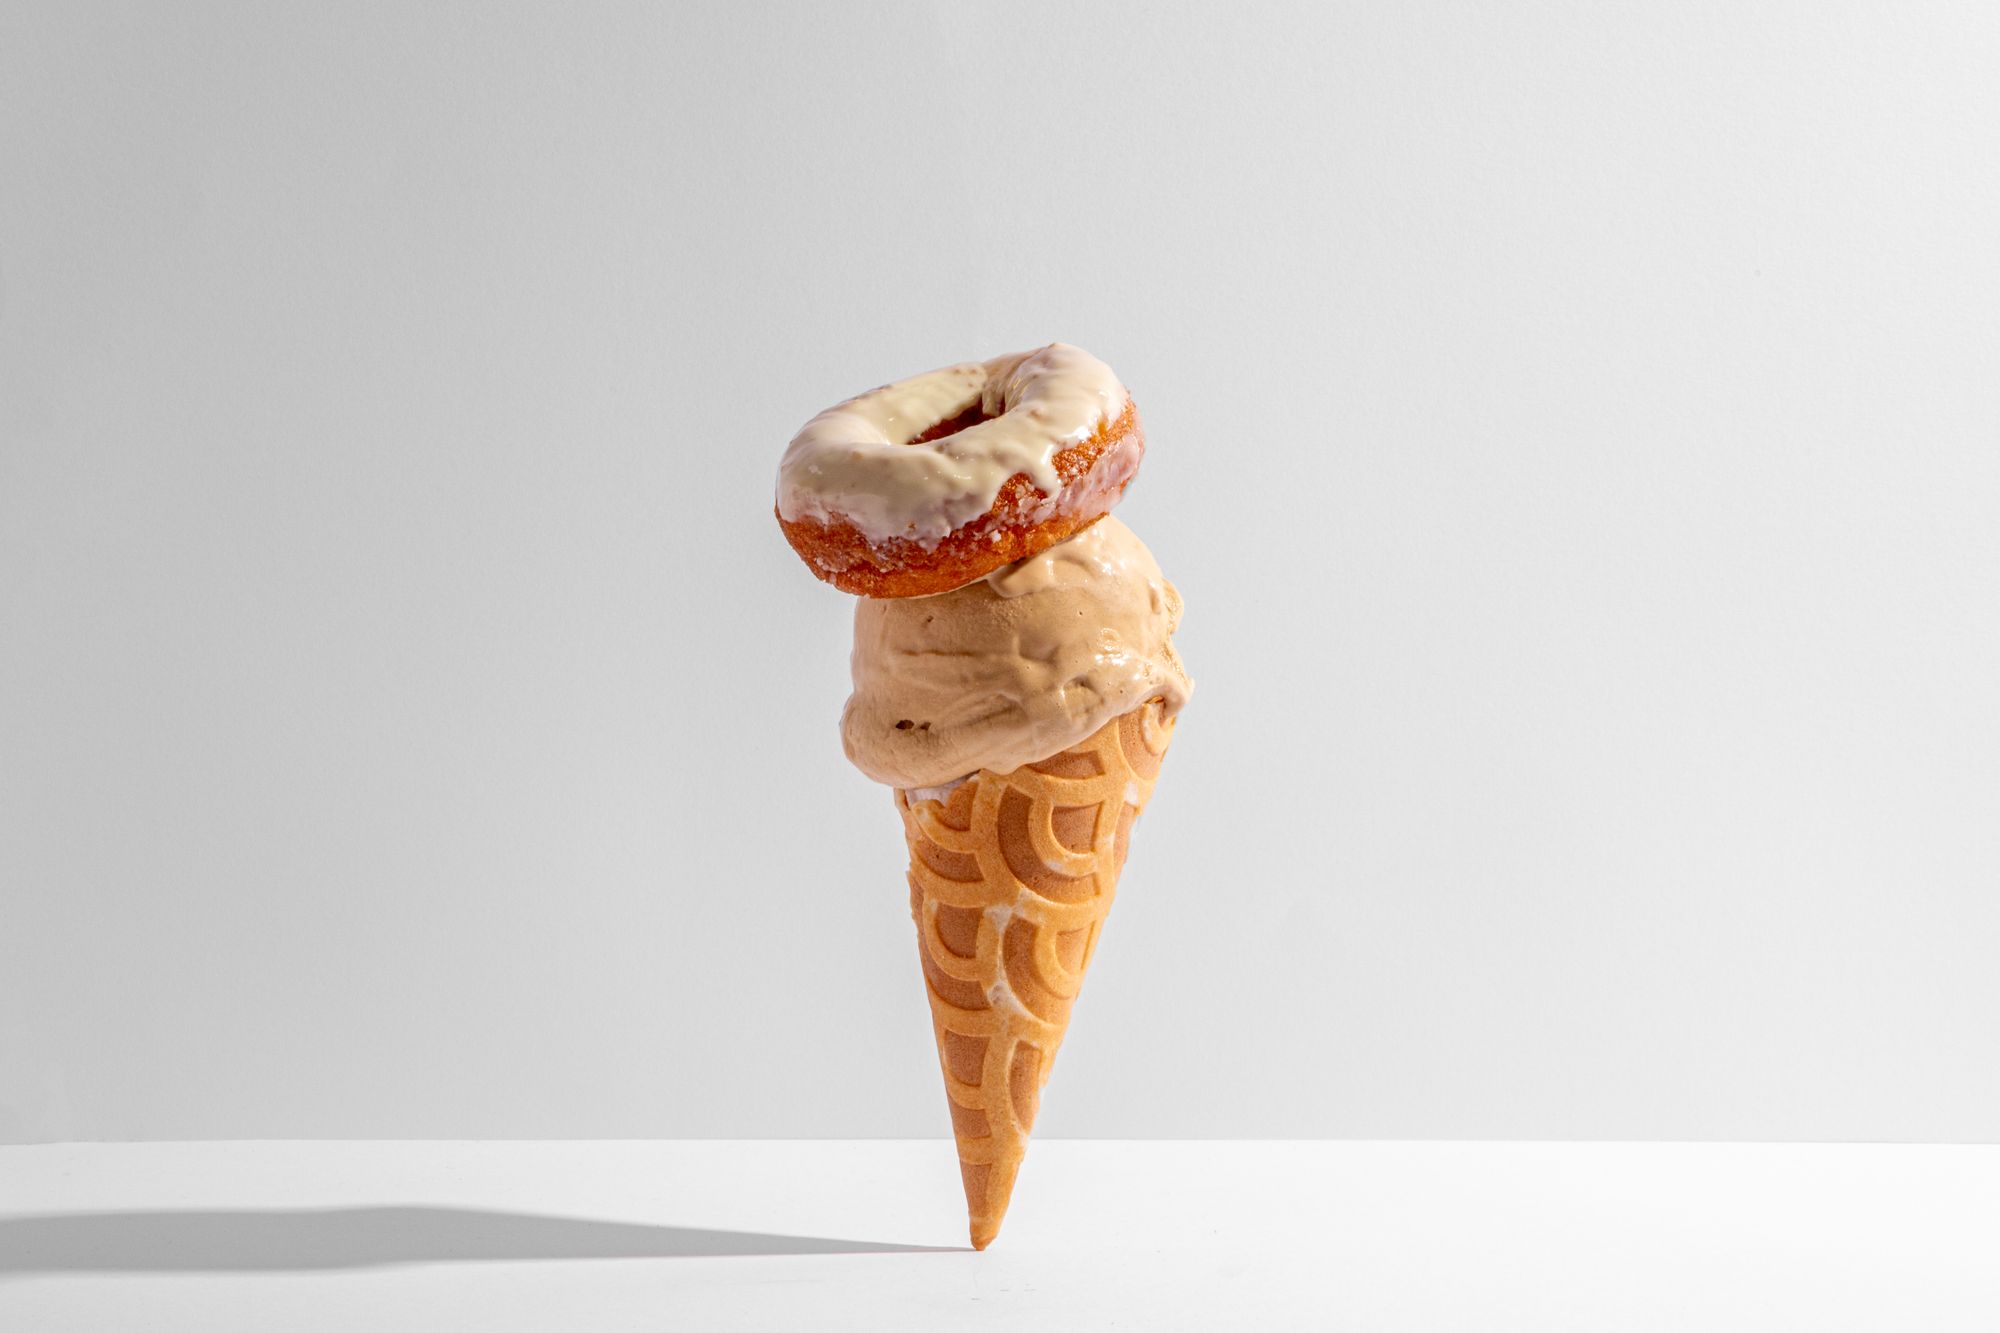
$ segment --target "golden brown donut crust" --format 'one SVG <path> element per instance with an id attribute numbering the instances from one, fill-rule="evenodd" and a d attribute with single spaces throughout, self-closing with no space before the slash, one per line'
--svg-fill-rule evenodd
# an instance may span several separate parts
<path id="1" fill-rule="evenodd" d="M 1144 449 L 1144 435 L 1135 407 L 1129 400 L 1120 416 L 1101 424 L 1090 438 L 1057 453 L 1051 461 L 1063 485 L 1055 514 L 1036 523 L 1024 517 L 1047 502 L 1025 473 L 1016 473 L 1003 484 L 990 510 L 929 547 L 903 537 L 872 543 L 849 523 L 777 519 L 789 543 L 818 577 L 845 592 L 875 598 L 928 596 L 964 586 L 1006 565 L 1036 555 L 1083 530 L 1112 510 L 1136 471 Z M 912 444 L 938 438 L 973 422 L 962 418 L 924 432 Z"/>

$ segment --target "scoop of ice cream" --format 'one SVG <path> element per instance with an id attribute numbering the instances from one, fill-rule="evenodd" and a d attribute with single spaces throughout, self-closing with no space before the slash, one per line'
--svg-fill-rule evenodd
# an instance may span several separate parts
<path id="1" fill-rule="evenodd" d="M 928 598 L 858 599 L 851 664 L 854 688 L 841 720 L 846 755 L 862 772 L 879 782 L 905 789 L 941 786 L 981 769 L 1005 772 L 1060 752 L 1154 696 L 1164 698 L 1169 714 L 1179 710 L 1192 688 L 1170 640 L 1183 611 L 1181 599 L 1140 540 L 1116 518 L 1106 517 L 1069 540 L 960 589 Z"/>

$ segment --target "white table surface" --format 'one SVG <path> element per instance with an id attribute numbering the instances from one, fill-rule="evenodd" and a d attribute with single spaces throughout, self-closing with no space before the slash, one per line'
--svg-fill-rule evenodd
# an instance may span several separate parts
<path id="1" fill-rule="evenodd" d="M 1012 1329 L 1721 1330 L 2000 1329 L 2000 1146 L 1048 1142 L 1034 1144 L 1004 1233 L 984 1255 L 966 1250 L 953 1151 L 948 1142 L 688 1142 L 83 1144 L 0 1148 L 0 1330 L 140 1330 L 455 1330 Z"/>

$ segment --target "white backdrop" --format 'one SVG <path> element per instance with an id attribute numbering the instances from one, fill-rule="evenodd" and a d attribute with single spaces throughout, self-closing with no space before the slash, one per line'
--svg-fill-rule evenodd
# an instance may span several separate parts
<path id="1" fill-rule="evenodd" d="M 851 602 L 807 577 L 768 513 L 776 458 L 799 422 L 847 393 L 948 362 L 1063 338 L 1102 354 L 1135 390 L 1153 448 L 1124 510 L 1188 598 L 1181 646 L 1198 684 L 1045 1105 L 1046 1136 L 2000 1137 L 2000 242 L 2000 21 L 1988 5 L 1043 5 L 8 5 L 0 41 L 0 1138 L 945 1134 L 890 799 L 845 766 L 837 739 Z"/>

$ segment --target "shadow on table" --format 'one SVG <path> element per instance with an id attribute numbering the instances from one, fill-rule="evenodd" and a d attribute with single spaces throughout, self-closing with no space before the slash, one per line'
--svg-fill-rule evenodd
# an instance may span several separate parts
<path id="1" fill-rule="evenodd" d="M 657 1258 L 943 1252 L 950 1248 L 608 1221 L 557 1216 L 429 1206 L 388 1206 L 307 1210 L 210 1210 L 0 1215 L 0 1279 L 64 1273 L 323 1270 L 447 1262 Z"/>

